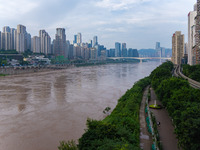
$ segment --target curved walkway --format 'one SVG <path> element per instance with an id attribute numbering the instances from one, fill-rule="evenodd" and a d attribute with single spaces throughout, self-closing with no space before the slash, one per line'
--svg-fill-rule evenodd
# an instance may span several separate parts
<path id="1" fill-rule="evenodd" d="M 146 121 L 145 110 L 145 103 L 146 101 L 149 88 L 149 86 L 144 90 L 143 97 L 140 108 L 140 116 L 139 114 L 140 120 L 140 148 L 146 150 L 151 150 L 151 147 L 153 143 L 152 144 L 152 139 L 150 134 L 149 133 L 147 129 Z"/>
<path id="2" fill-rule="evenodd" d="M 160 138 L 161 143 L 163 148 L 163 150 L 179 150 L 178 147 L 178 141 L 175 134 L 174 133 L 174 128 L 172 124 L 172 122 L 169 116 L 167 111 L 163 108 L 164 109 L 150 109 L 153 113 L 156 119 L 156 120 L 160 122 L 160 126 L 158 126 L 158 130 Z M 157 97 L 153 89 L 151 88 L 150 87 L 151 93 L 151 101 L 149 103 L 150 105 L 155 103 L 154 102 L 156 99 L 157 101 L 155 102 L 159 105 L 163 105 L 162 104 L 161 102 L 157 100 Z"/>

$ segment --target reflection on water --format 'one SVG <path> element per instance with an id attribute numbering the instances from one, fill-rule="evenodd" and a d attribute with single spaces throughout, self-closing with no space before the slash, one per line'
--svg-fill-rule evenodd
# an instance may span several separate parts
<path id="1" fill-rule="evenodd" d="M 113 64 L 98 66 L 74 68 L 72 69 L 48 72 L 4 77 L 0 78 L 0 150 L 56 150 L 60 140 L 78 139 L 84 132 L 86 120 L 89 117 L 95 119 L 102 119 L 104 116 L 102 112 L 107 106 L 113 108 L 117 105 L 117 100 L 138 80 L 150 74 L 153 69 L 161 63 L 155 61 L 155 62 L 128 64 Z"/>

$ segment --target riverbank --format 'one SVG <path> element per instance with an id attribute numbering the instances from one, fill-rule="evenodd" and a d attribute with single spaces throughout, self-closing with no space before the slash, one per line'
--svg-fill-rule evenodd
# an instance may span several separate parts
<path id="1" fill-rule="evenodd" d="M 64 65 L 54 65 L 38 66 L 26 66 L 10 67 L 1 67 L 0 70 L 0 76 L 14 75 L 25 74 L 31 73 L 44 72 L 53 70 L 57 70 L 66 69 L 74 67 L 74 65 L 65 64 L 67 65 L 62 64 Z"/>
<path id="2" fill-rule="evenodd" d="M 37 66 L 27 66 L 9 67 L 1 67 L 0 70 L 0 76 L 15 75 L 31 73 L 44 72 L 53 70 L 70 69 L 68 68 L 79 67 L 96 66 L 101 65 L 114 64 L 131 63 L 138 63 L 138 61 L 136 60 L 116 60 L 112 61 L 108 61 L 98 62 L 84 63 L 66 64 L 55 65 Z"/>
<path id="3" fill-rule="evenodd" d="M 108 61 L 96 62 L 87 63 L 79 64 L 75 64 L 76 67 L 89 66 L 103 65 L 110 64 L 115 64 L 130 63 L 138 63 L 141 61 L 137 60 L 106 60 Z"/>

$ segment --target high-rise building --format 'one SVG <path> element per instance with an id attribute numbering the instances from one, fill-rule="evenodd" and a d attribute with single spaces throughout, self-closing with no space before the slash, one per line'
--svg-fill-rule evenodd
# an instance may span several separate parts
<path id="1" fill-rule="evenodd" d="M 9 31 L 11 31 L 9 26 L 5 26 L 4 28 L 3 26 L 3 32 L 1 34 L 1 39 L 2 39 L 1 43 L 2 47 L 1 48 L 5 50 L 10 50 L 11 48 L 11 32 Z"/>
<path id="2" fill-rule="evenodd" d="M 91 46 L 96 47 L 94 46 L 98 45 L 98 38 L 99 37 L 95 36 L 93 38 L 93 45 Z"/>
<path id="3" fill-rule="evenodd" d="M 127 53 L 126 43 L 122 43 L 122 57 L 127 57 L 128 51 Z"/>
<path id="4" fill-rule="evenodd" d="M 121 54 L 120 56 L 121 52 L 121 43 L 117 42 L 115 44 L 115 57 L 121 57 Z"/>
<path id="5" fill-rule="evenodd" d="M 110 57 L 115 57 L 115 49 L 110 49 L 109 54 Z"/>
<path id="6" fill-rule="evenodd" d="M 122 43 L 122 49 L 126 49 L 126 43 Z"/>
<path id="7" fill-rule="evenodd" d="M 1 34 L 1 49 L 5 50 L 5 33 L 3 31 Z"/>
<path id="8" fill-rule="evenodd" d="M 135 49 L 129 48 L 128 51 L 128 57 L 139 57 L 139 53 L 138 53 L 137 49 Z"/>
<path id="9" fill-rule="evenodd" d="M 4 28 L 3 26 L 3 30 L 4 34 L 5 32 L 9 32 L 10 34 L 11 30 L 9 26 L 5 26 Z"/>
<path id="10" fill-rule="evenodd" d="M 74 35 L 74 39 L 73 44 L 77 44 L 77 35 Z"/>
<path id="11" fill-rule="evenodd" d="M 89 40 L 88 44 L 88 48 L 91 48 L 92 46 L 92 42 L 94 41 L 90 40 Z"/>
<path id="12" fill-rule="evenodd" d="M 63 57 L 68 58 L 68 53 L 66 43 L 66 38 L 65 29 L 63 28 L 58 28 L 57 27 L 56 32 L 54 43 L 54 54 L 57 56 L 65 56 Z"/>
<path id="13" fill-rule="evenodd" d="M 40 48 L 41 50 L 40 46 L 41 46 L 40 42 L 40 38 L 38 36 L 34 36 L 33 38 L 32 36 L 31 43 L 31 51 L 34 53 L 40 53 Z"/>
<path id="14" fill-rule="evenodd" d="M 156 42 L 156 46 L 155 49 L 158 50 L 160 49 L 160 42 Z"/>
<path id="15" fill-rule="evenodd" d="M 197 15 L 195 19 L 196 23 L 195 30 L 195 44 L 197 44 L 193 47 L 194 55 L 194 60 L 195 64 L 200 64 L 200 33 L 199 35 L 200 27 L 200 22 L 199 24 L 200 20 L 200 0 L 197 0 Z"/>
<path id="16" fill-rule="evenodd" d="M 5 50 L 10 50 L 11 48 L 11 34 L 12 33 L 8 32 L 3 33 L 5 34 Z"/>
<path id="17" fill-rule="evenodd" d="M 188 52 L 185 53 L 188 54 L 188 64 L 190 65 L 194 65 L 194 57 L 193 48 L 194 44 L 193 46 L 193 41 L 195 41 L 194 38 L 194 34 L 193 32 L 195 24 L 195 18 L 197 14 L 197 11 L 195 11 L 196 3 L 194 6 L 194 11 L 189 12 L 188 17 Z"/>
<path id="18" fill-rule="evenodd" d="M 95 48 L 91 48 L 90 57 L 91 60 L 96 60 L 97 58 L 97 49 Z"/>
<path id="19" fill-rule="evenodd" d="M 40 30 L 39 32 L 40 44 L 40 53 L 49 54 L 51 53 L 51 39 L 48 33 L 44 30 Z"/>
<path id="20" fill-rule="evenodd" d="M 82 35 L 83 34 L 79 33 L 77 35 L 77 44 L 80 46 L 82 42 Z"/>
<path id="21" fill-rule="evenodd" d="M 172 62 L 175 64 L 180 65 L 182 61 L 182 59 L 184 56 L 184 36 L 185 35 L 181 34 L 181 31 L 177 31 L 173 34 L 172 39 Z"/>
<path id="22" fill-rule="evenodd" d="M 1 30 L 0 33 L 0 51 L 2 49 L 1 46 Z"/>
<path id="23" fill-rule="evenodd" d="M 26 35 L 26 43 L 27 47 L 26 48 L 27 50 L 31 50 L 31 35 L 32 34 L 28 33 Z"/>
<path id="24" fill-rule="evenodd" d="M 17 30 L 13 28 L 10 29 L 11 35 L 11 49 L 15 49 L 16 51 L 16 34 Z"/>
<path id="25" fill-rule="evenodd" d="M 16 40 L 17 38 L 16 43 L 16 49 L 19 53 L 23 53 L 25 50 L 25 41 L 26 31 L 26 27 L 22 25 L 17 25 L 17 33 Z"/>
<path id="26" fill-rule="evenodd" d="M 165 48 L 163 47 L 159 48 L 161 49 L 161 57 L 165 57 Z"/>

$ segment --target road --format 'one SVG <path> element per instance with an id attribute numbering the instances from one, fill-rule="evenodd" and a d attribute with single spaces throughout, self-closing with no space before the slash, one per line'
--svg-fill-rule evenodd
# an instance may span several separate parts
<path id="1" fill-rule="evenodd" d="M 189 78 L 186 76 L 181 72 L 181 68 L 180 65 L 176 65 L 178 66 L 175 66 L 174 71 L 174 76 L 183 78 L 187 80 L 188 80 L 188 81 L 191 86 L 192 87 L 198 89 L 200 89 L 200 83 L 196 81 L 191 79 L 192 78 Z"/>

